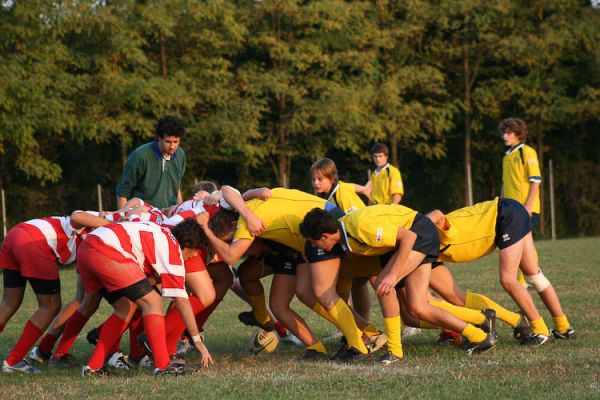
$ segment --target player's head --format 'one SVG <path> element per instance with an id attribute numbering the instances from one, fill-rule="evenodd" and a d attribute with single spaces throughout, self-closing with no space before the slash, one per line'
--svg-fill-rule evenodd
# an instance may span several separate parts
<path id="1" fill-rule="evenodd" d="M 510 146 L 514 146 L 521 143 L 525 143 L 527 135 L 527 127 L 526 123 L 522 120 L 518 118 L 508 118 L 501 121 L 498 126 L 498 131 L 503 139 L 505 145 Z"/>
<path id="2" fill-rule="evenodd" d="M 210 228 L 217 237 L 227 242 L 231 242 L 234 234 L 236 230 L 237 224 L 239 218 L 239 214 L 233 211 L 224 209 L 220 209 L 214 216 L 212 216 L 208 224 Z"/>
<path id="3" fill-rule="evenodd" d="M 181 138 L 184 136 L 185 131 L 183 123 L 179 118 L 170 115 L 162 118 L 158 121 L 155 130 L 157 143 L 162 154 L 169 156 L 173 155 L 179 146 Z"/>
<path id="4" fill-rule="evenodd" d="M 206 235 L 194 218 L 187 218 L 172 229 L 171 232 L 178 242 L 182 249 L 198 249 L 206 247 L 208 243 Z"/>
<path id="5" fill-rule="evenodd" d="M 389 150 L 386 144 L 382 143 L 377 143 L 372 147 L 371 152 L 374 164 L 379 168 L 384 166 L 387 164 L 389 155 Z"/>
<path id="6" fill-rule="evenodd" d="M 317 193 L 325 193 L 329 192 L 338 179 L 338 173 L 334 161 L 328 158 L 324 158 L 315 162 L 310 169 L 312 185 Z"/>
<path id="7" fill-rule="evenodd" d="M 306 214 L 300 225 L 300 230 L 303 236 L 316 247 L 328 251 L 330 251 L 337 242 L 339 234 L 339 229 L 337 220 L 330 214 L 324 210 L 319 208 L 314 208 Z"/>
<path id="8" fill-rule="evenodd" d="M 204 191 L 210 194 L 218 190 L 218 189 L 215 183 L 210 181 L 199 181 L 192 189 L 192 193 L 194 194 L 200 191 Z"/>

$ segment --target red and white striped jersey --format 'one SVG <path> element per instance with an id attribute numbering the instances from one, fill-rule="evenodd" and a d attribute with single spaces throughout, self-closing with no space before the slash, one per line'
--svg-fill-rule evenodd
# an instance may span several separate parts
<path id="1" fill-rule="evenodd" d="M 165 214 L 162 210 L 151 205 L 143 201 L 144 206 L 149 207 L 149 210 L 140 214 L 132 214 L 125 211 L 112 213 L 106 216 L 107 219 L 116 222 L 120 221 L 143 222 L 152 222 L 167 228 L 171 229 L 178 224 L 187 218 L 191 218 L 205 211 L 202 201 L 187 200 L 179 204 L 170 215 Z"/>
<path id="2" fill-rule="evenodd" d="M 80 235 L 87 233 L 89 231 L 84 228 L 76 229 L 71 225 L 69 216 L 57 216 L 53 217 L 34 219 L 18 224 L 35 238 L 41 242 L 45 242 L 56 256 L 58 263 L 64 265 L 69 264 L 75 261 L 76 253 L 76 247 L 80 240 Z M 93 214 L 94 212 L 85 211 Z"/>
<path id="3" fill-rule="evenodd" d="M 169 230 L 150 222 L 121 222 L 96 229 L 88 234 L 86 241 L 113 260 L 123 262 L 135 261 L 147 275 L 156 275 L 160 276 L 162 287 L 162 296 L 167 297 L 177 297 L 188 298 L 185 288 L 185 272 L 183 256 L 179 244 Z"/>

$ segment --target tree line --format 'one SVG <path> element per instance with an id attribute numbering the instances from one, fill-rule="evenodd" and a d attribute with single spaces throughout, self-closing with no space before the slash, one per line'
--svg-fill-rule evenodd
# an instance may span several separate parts
<path id="1" fill-rule="evenodd" d="M 78 208 L 96 209 L 97 183 L 102 185 L 106 209 L 115 206 L 114 189 L 130 150 L 153 137 L 154 124 L 161 115 L 176 114 L 186 122 L 187 132 L 182 144 L 188 155 L 184 194 L 196 179 L 208 179 L 245 188 L 262 185 L 295 187 L 310 191 L 309 166 L 321 156 L 335 160 L 343 180 L 364 183 L 371 167 L 369 148 L 379 140 L 389 144 L 392 162 L 401 168 L 406 188 L 404 204 L 424 212 L 436 208 L 448 211 L 470 203 L 487 200 L 500 193 L 503 145 L 495 126 L 509 115 L 523 118 L 529 125 L 528 143 L 538 151 L 544 175 L 548 159 L 552 159 L 559 235 L 600 235 L 600 122 L 600 10 L 583 0 L 405 0 L 401 1 L 181 0 L 110 0 L 44 1 L 23 0 L 0 3 L 0 185 L 6 191 L 9 226 L 27 218 L 68 213 Z M 546 207 L 549 199 L 546 174 L 541 191 Z"/>

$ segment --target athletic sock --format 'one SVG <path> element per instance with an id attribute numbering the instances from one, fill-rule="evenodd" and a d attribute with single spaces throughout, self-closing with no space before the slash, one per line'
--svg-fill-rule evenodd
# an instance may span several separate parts
<path id="1" fill-rule="evenodd" d="M 518 280 L 521 285 L 525 287 L 528 285 L 524 277 L 524 275 L 520 268 L 519 270 L 518 268 Z"/>
<path id="2" fill-rule="evenodd" d="M 175 354 L 177 350 L 177 344 L 185 329 L 185 325 L 180 313 L 175 306 L 170 308 L 165 317 L 166 335 L 166 340 L 168 352 L 171 355 Z M 189 298 L 192 309 L 195 315 L 199 313 L 206 308 L 199 298 L 195 296 L 190 296 Z"/>
<path id="3" fill-rule="evenodd" d="M 367 322 L 367 324 L 365 328 L 363 329 L 363 333 L 368 336 L 375 336 L 381 334 L 381 331 L 370 322 Z"/>
<path id="4" fill-rule="evenodd" d="M 486 308 L 493 309 L 496 313 L 497 318 L 507 323 L 512 327 L 516 327 L 521 317 L 520 314 L 510 311 L 501 306 L 489 298 L 481 294 L 470 292 L 466 292 L 465 307 L 475 309 L 482 310 Z"/>
<path id="5" fill-rule="evenodd" d="M 120 338 L 122 334 L 127 327 L 127 322 L 123 320 L 114 313 L 109 316 L 102 326 L 97 344 L 93 353 L 88 363 L 88 366 L 95 371 L 103 367 L 105 359 L 109 352 L 114 346 L 114 345 Z"/>
<path id="6" fill-rule="evenodd" d="M 198 328 L 201 332 L 207 320 L 214 311 L 218 306 L 222 300 L 223 299 L 216 299 L 211 305 L 207 307 L 203 310 L 200 313 L 196 314 L 196 320 Z"/>
<path id="7" fill-rule="evenodd" d="M 275 329 L 280 337 L 283 337 L 287 335 L 289 331 L 288 330 L 280 321 L 276 321 L 274 325 Z"/>
<path id="8" fill-rule="evenodd" d="M 155 367 L 164 370 L 169 366 L 170 360 L 165 339 L 165 321 L 163 315 L 153 314 L 150 314 L 143 316 L 144 326 L 144 330 L 148 341 L 151 348 Z"/>
<path id="9" fill-rule="evenodd" d="M 419 320 L 419 328 L 422 329 L 440 329 L 440 327 L 424 320 Z"/>
<path id="10" fill-rule="evenodd" d="M 20 337 L 16 344 L 6 359 L 7 365 L 13 366 L 19 363 L 24 358 L 26 354 L 42 335 L 44 332 L 33 323 L 29 320 L 28 320 Z"/>
<path id="11" fill-rule="evenodd" d="M 319 340 L 314 344 L 306 347 L 307 350 L 314 350 L 318 352 L 319 353 L 327 353 L 326 349 L 323 343 Z"/>
<path id="12" fill-rule="evenodd" d="M 272 320 L 268 311 L 267 307 L 264 292 L 263 294 L 252 296 L 248 296 L 249 303 L 251 305 L 254 317 L 259 324 L 266 325 L 271 324 Z"/>
<path id="13" fill-rule="evenodd" d="M 75 311 L 65 324 L 64 331 L 55 353 L 52 358 L 57 358 L 61 355 L 69 353 L 71 348 L 76 340 L 78 335 L 81 331 L 89 319 L 89 317 L 85 316 L 78 311 Z"/>
<path id="14" fill-rule="evenodd" d="M 143 323 L 142 315 L 140 309 L 137 309 L 129 323 L 128 330 L 129 328 L 129 357 L 139 361 L 145 354 L 143 347 L 138 344 L 137 339 L 138 335 L 142 333 L 144 328 Z"/>
<path id="15" fill-rule="evenodd" d="M 0 333 L 2 333 L 4 329 L 5 325 L 1 323 L 0 324 Z"/>
<path id="16" fill-rule="evenodd" d="M 319 315 L 334 325 L 339 328 L 334 320 L 321 304 L 317 302 L 316 304 L 312 306 L 312 310 Z"/>
<path id="17" fill-rule="evenodd" d="M 562 333 L 568 332 L 567 331 L 570 326 L 570 324 L 566 316 L 567 315 L 565 315 L 558 317 L 554 317 L 552 318 L 554 327 L 557 332 Z"/>
<path id="18" fill-rule="evenodd" d="M 482 341 L 486 339 L 487 335 L 484 331 L 468 323 L 466 327 L 461 333 L 461 335 L 465 337 L 469 342 L 473 343 L 477 343 Z"/>
<path id="19" fill-rule="evenodd" d="M 441 300 L 442 301 L 430 301 L 429 303 L 434 306 L 438 308 L 442 309 L 446 311 L 460 319 L 466 322 L 476 325 L 482 324 L 485 320 L 485 316 L 479 310 L 475 310 L 468 308 L 456 306 L 445 301 Z"/>
<path id="20" fill-rule="evenodd" d="M 530 323 L 533 334 L 541 334 L 547 336 L 551 335 L 550 334 L 550 333 L 545 322 L 542 317 L 538 318 L 538 319 L 530 321 Z"/>
<path id="21" fill-rule="evenodd" d="M 51 354 L 54 346 L 59 336 L 55 336 L 49 333 L 46 333 L 42 338 L 38 346 L 39 349 L 42 354 Z"/>
<path id="22" fill-rule="evenodd" d="M 340 329 L 347 341 L 349 347 L 353 347 L 357 350 L 364 354 L 369 353 L 362 339 L 362 333 L 356 325 L 352 311 L 346 303 L 340 298 L 334 306 L 329 312 L 330 317 L 335 321 L 335 325 Z"/>
<path id="23" fill-rule="evenodd" d="M 390 352 L 397 357 L 402 358 L 403 356 L 403 352 L 401 340 L 401 320 L 399 316 L 395 316 L 397 317 L 384 318 L 384 324 L 387 337 L 387 347 Z"/>

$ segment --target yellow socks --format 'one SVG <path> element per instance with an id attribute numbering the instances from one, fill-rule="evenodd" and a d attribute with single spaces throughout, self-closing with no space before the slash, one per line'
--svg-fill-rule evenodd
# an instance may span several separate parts
<path id="1" fill-rule="evenodd" d="M 387 347 L 390 352 L 397 357 L 401 358 L 403 357 L 403 353 L 401 341 L 401 321 L 399 316 L 395 317 L 389 318 L 384 318 L 384 324 L 387 336 Z"/>
<path id="2" fill-rule="evenodd" d="M 568 332 L 567 331 L 570 326 L 570 324 L 566 316 L 567 315 L 564 315 L 560 317 L 554 317 L 552 318 L 554 327 L 557 332 L 562 333 Z"/>
<path id="3" fill-rule="evenodd" d="M 332 319 L 330 315 L 321 304 L 317 302 L 312 308 L 313 311 L 334 325 L 339 328 L 336 322 Z"/>
<path id="4" fill-rule="evenodd" d="M 307 350 L 314 350 L 318 352 L 319 353 L 327 353 L 326 349 L 323 343 L 319 340 L 319 341 L 312 345 L 306 347 Z"/>
<path id="5" fill-rule="evenodd" d="M 380 330 L 375 327 L 371 322 L 367 322 L 367 324 L 363 331 L 364 334 L 370 337 L 371 336 L 379 335 L 381 333 Z"/>
<path id="6" fill-rule="evenodd" d="M 524 275 L 520 268 L 518 271 L 518 280 L 521 285 L 525 287 L 527 287 L 527 283 L 524 277 Z"/>
<path id="7" fill-rule="evenodd" d="M 352 311 L 346 303 L 340 298 L 334 306 L 329 312 L 329 314 L 336 326 L 340 329 L 347 341 L 349 347 L 353 347 L 362 353 L 367 355 L 368 351 L 362 339 L 362 333 L 356 325 Z"/>
<path id="8" fill-rule="evenodd" d="M 460 319 L 466 322 L 476 325 L 482 324 L 485 320 L 485 316 L 478 310 L 456 306 L 442 300 L 443 301 L 430 301 L 429 303 L 434 306 L 438 308 L 442 309 L 446 311 Z"/>
<path id="9" fill-rule="evenodd" d="M 254 317 L 259 323 L 265 325 L 269 324 L 272 320 L 268 312 L 264 293 L 256 296 L 249 296 L 249 301 L 252 307 Z"/>
<path id="10" fill-rule="evenodd" d="M 487 337 L 486 333 L 482 330 L 470 324 L 467 324 L 466 328 L 461 332 L 461 335 L 465 337 L 469 342 L 473 343 L 477 343 L 483 341 Z"/>
<path id="11" fill-rule="evenodd" d="M 504 308 L 487 297 L 483 295 L 476 293 L 471 292 L 467 292 L 465 300 L 465 307 L 473 309 L 481 310 L 486 308 L 493 309 L 496 313 L 497 318 L 509 324 L 514 328 L 517 324 L 520 318 L 520 314 L 510 311 Z"/>
<path id="12" fill-rule="evenodd" d="M 550 333 L 542 317 L 539 318 L 530 322 L 531 327 L 534 334 L 541 334 L 546 336 L 550 336 Z"/>

